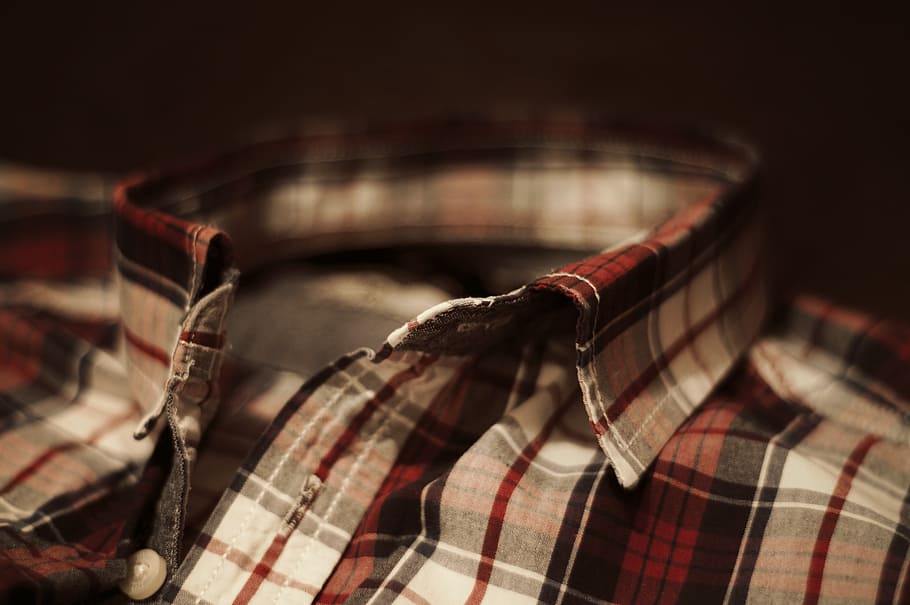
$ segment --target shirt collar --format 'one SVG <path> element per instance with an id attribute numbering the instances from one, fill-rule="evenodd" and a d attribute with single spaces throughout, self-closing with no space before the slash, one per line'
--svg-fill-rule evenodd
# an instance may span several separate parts
<path id="1" fill-rule="evenodd" d="M 139 436 L 150 430 L 172 392 L 192 393 L 200 406 L 210 399 L 219 367 L 226 317 L 239 271 L 291 255 L 360 247 L 436 241 L 560 246 L 579 249 L 579 260 L 498 297 L 457 299 L 431 308 L 389 336 L 385 349 L 408 348 L 467 354 L 506 334 L 533 326 L 535 316 L 569 299 L 577 310 L 576 339 L 578 375 L 592 430 L 624 487 L 634 486 L 669 438 L 721 380 L 757 334 L 765 312 L 765 293 L 752 195 L 755 156 L 742 145 L 697 134 L 659 134 L 595 120 L 523 119 L 502 121 L 471 120 L 361 128 L 344 132 L 326 128 L 253 145 L 205 162 L 125 180 L 115 191 L 116 251 L 123 328 L 131 390 L 148 412 Z"/>

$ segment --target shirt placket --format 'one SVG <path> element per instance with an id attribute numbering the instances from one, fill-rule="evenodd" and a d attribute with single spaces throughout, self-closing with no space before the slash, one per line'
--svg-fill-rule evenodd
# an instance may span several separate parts
<path id="1" fill-rule="evenodd" d="M 347 548 L 354 532 L 393 465 L 398 453 L 434 393 L 449 381 L 465 358 L 414 352 L 399 352 L 376 355 L 365 349 L 343 357 L 305 383 L 289 401 L 244 462 L 182 564 L 160 596 L 163 603 L 247 602 L 310 603 L 318 594 Z"/>

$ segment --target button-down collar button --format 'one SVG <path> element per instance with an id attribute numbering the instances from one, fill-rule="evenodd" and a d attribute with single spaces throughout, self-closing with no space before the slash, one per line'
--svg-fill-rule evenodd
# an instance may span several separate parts
<path id="1" fill-rule="evenodd" d="M 164 582 L 166 575 L 166 562 L 157 552 L 151 549 L 142 549 L 132 554 L 127 560 L 128 570 L 126 578 L 120 582 L 119 586 L 122 592 L 128 597 L 135 600 L 142 600 L 151 596 L 160 589 Z"/>

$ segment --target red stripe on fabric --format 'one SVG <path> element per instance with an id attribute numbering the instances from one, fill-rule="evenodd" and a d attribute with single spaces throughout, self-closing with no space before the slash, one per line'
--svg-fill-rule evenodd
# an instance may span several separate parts
<path id="1" fill-rule="evenodd" d="M 23 548 L 8 548 L 4 550 L 4 560 L 0 561 L 0 588 L 5 589 L 18 586 L 14 574 L 31 579 L 45 579 L 58 573 L 74 570 L 88 571 L 94 569 L 102 569 L 110 563 L 110 557 L 113 551 L 105 551 L 87 552 L 81 545 L 59 544 L 42 549 L 24 541 L 20 533 L 6 525 L 0 529 L 8 538 L 23 544 Z M 4 603 L 20 603 L 24 601 L 4 601 Z M 116 532 L 121 526 L 113 526 L 112 530 Z M 110 534 L 110 530 L 106 528 L 106 536 Z M 107 538 L 105 543 L 110 544 L 111 540 Z M 2 593 L 5 598 L 8 593 Z"/>
<path id="2" fill-rule="evenodd" d="M 449 385 L 435 394 L 432 401 L 400 450 L 396 461 L 381 485 L 344 553 L 336 571 L 327 582 L 320 593 L 319 602 L 335 604 L 347 601 L 354 590 L 368 586 L 376 564 L 375 541 L 366 537 L 380 534 L 381 518 L 388 505 L 387 500 L 392 494 L 408 485 L 415 485 L 444 449 L 443 444 L 458 427 L 458 419 L 465 403 L 465 396 L 472 384 L 470 377 L 477 365 L 475 358 L 459 367 L 455 376 L 449 380 Z M 389 590 L 395 590 L 394 582 L 386 585 Z"/>
<path id="3" fill-rule="evenodd" d="M 13 489 L 26 481 L 48 462 L 58 455 L 66 452 L 84 444 L 77 442 L 68 442 L 46 451 L 24 468 L 7 482 L 0 490 L 0 496 L 4 495 Z"/>
<path id="4" fill-rule="evenodd" d="M 599 419 L 598 423 L 603 431 L 607 431 L 610 424 L 621 415 L 642 391 L 684 350 L 733 305 L 739 301 L 757 282 L 760 263 L 756 260 L 746 278 L 733 293 L 704 318 L 697 323 L 655 360 L 634 380 L 621 392 L 614 402 L 607 410 L 606 414 Z"/>
<path id="5" fill-rule="evenodd" d="M 110 268 L 110 238 L 105 236 L 93 233 L 79 233 L 49 226 L 40 233 L 16 234 L 0 244 L 0 274 L 19 276 L 26 276 L 30 279 L 58 279 L 66 277 L 91 275 L 96 276 L 106 275 Z"/>
<path id="6" fill-rule="evenodd" d="M 438 355 L 425 355 L 414 365 L 393 376 L 364 406 L 346 427 L 344 432 L 331 449 L 322 459 L 315 473 L 322 481 L 326 481 L 331 468 L 342 454 L 352 443 L 368 420 L 381 404 L 391 398 L 395 393 L 398 387 L 421 376 L 426 369 L 438 359 Z"/>
<path id="7" fill-rule="evenodd" d="M 8 390 L 32 381 L 40 374 L 42 365 L 41 352 L 49 330 L 47 326 L 36 323 L 33 319 L 29 321 L 17 313 L 0 310 L 0 389 Z"/>
<path id="8" fill-rule="evenodd" d="M 146 355 L 158 361 L 165 366 L 170 366 L 170 360 L 167 354 L 162 350 L 149 343 L 123 326 L 123 331 L 126 341 L 134 347 Z"/>
<path id="9" fill-rule="evenodd" d="M 238 569 L 247 570 L 252 569 L 255 562 L 239 549 L 232 549 L 225 543 L 212 536 L 204 536 L 207 538 L 206 551 L 220 557 L 224 557 L 235 565 Z M 276 570 L 272 569 L 265 577 L 274 583 L 292 588 L 314 596 L 318 592 L 318 588 L 312 585 L 301 582 L 291 577 Z"/>
<path id="10" fill-rule="evenodd" d="M 190 343 L 196 344 L 207 347 L 217 349 L 222 347 L 224 343 L 224 335 L 198 331 L 185 331 L 180 335 L 180 340 Z"/>
<path id="11" fill-rule="evenodd" d="M 260 561 L 251 572 L 244 585 L 233 602 L 233 605 L 247 605 L 252 599 L 265 579 L 271 572 L 287 542 L 287 539 L 279 534 L 273 538 L 272 542 Z"/>
<path id="12" fill-rule="evenodd" d="M 13 477 L 0 489 L 0 496 L 4 495 L 27 480 L 54 458 L 59 455 L 76 448 L 93 444 L 105 434 L 117 426 L 135 417 L 135 408 L 131 408 L 128 413 L 111 419 L 88 437 L 86 441 L 76 441 L 66 442 L 45 451 Z"/>
<path id="13" fill-rule="evenodd" d="M 432 603 L 422 596 L 417 593 L 411 588 L 402 582 L 395 580 L 391 580 L 385 584 L 386 590 L 401 595 L 408 602 L 417 605 L 433 605 Z"/>
<path id="14" fill-rule="evenodd" d="M 865 457 L 873 445 L 879 441 L 879 437 L 872 435 L 867 435 L 855 448 L 848 458 L 829 501 L 827 509 L 821 524 L 814 548 L 806 585 L 805 605 L 814 605 L 818 603 L 820 595 L 822 581 L 829 547 L 838 519 L 855 476 Z"/>
<path id="15" fill-rule="evenodd" d="M 547 421 L 539 434 L 523 450 L 513 463 L 497 490 L 484 538 L 475 582 L 471 593 L 465 602 L 478 605 L 483 599 L 490 579 L 507 508 L 511 497 L 528 468 L 547 440 L 553 430 L 558 424 L 569 405 L 577 402 L 575 390 L 573 391 Z"/>
<path id="16" fill-rule="evenodd" d="M 334 443 L 332 448 L 322 459 L 315 475 L 325 481 L 331 468 L 343 452 L 347 450 L 365 424 L 382 403 L 390 399 L 401 385 L 422 375 L 424 370 L 437 360 L 438 356 L 427 356 L 423 357 L 413 366 L 395 375 L 369 400 L 348 425 L 340 438 Z M 286 538 L 276 535 L 263 557 L 253 570 L 240 592 L 234 601 L 234 605 L 244 605 L 248 604 L 272 569 L 287 542 Z"/>
<path id="17" fill-rule="evenodd" d="M 191 253 L 190 244 L 193 230 L 202 227 L 202 225 L 174 216 L 151 209 L 140 208 L 127 201 L 127 189 L 136 179 L 130 179 L 118 185 L 113 194 L 114 202 L 114 212 L 117 219 L 128 221 L 149 238 L 159 240 L 187 253 Z"/>

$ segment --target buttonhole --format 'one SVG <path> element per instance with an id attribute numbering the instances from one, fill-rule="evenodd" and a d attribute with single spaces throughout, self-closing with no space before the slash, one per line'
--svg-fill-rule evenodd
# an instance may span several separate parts
<path id="1" fill-rule="evenodd" d="M 281 528 L 278 534 L 283 538 L 287 539 L 300 523 L 322 486 L 322 481 L 314 474 L 308 477 L 303 483 L 298 496 L 294 504 L 283 519 Z"/>

